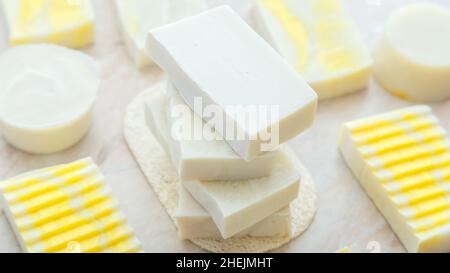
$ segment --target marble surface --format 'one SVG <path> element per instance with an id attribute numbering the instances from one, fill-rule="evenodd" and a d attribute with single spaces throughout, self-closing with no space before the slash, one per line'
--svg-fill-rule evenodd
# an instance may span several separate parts
<path id="1" fill-rule="evenodd" d="M 96 16 L 96 44 L 83 50 L 94 58 L 100 63 L 102 70 L 102 82 L 95 110 L 94 123 L 87 136 L 77 145 L 66 151 L 53 155 L 39 156 L 23 153 L 8 145 L 4 140 L 0 138 L 0 180 L 31 170 L 60 163 L 70 162 L 89 155 L 97 162 L 112 188 L 115 196 L 121 203 L 123 209 L 147 252 L 197 252 L 202 251 L 191 243 L 178 239 L 174 226 L 160 204 L 133 158 L 124 140 L 122 124 L 126 107 L 133 97 L 147 87 L 166 77 L 156 66 L 140 71 L 136 70 L 123 44 L 115 10 L 111 0 L 94 0 Z M 383 91 L 372 78 L 369 89 L 358 93 L 320 103 L 316 122 L 312 129 L 291 141 L 291 145 L 314 177 L 319 197 L 319 207 L 315 220 L 307 232 L 300 238 L 281 248 L 276 252 L 333 252 L 344 246 L 349 246 L 353 251 L 370 252 L 404 252 L 404 249 L 383 218 L 349 171 L 337 150 L 338 137 L 340 125 L 346 121 L 412 104 L 396 98 Z M 347 0 L 346 2 L 368 44 L 372 47 L 383 28 L 384 23 L 392 11 L 402 5 L 418 1 L 402 0 Z M 20 249 L 4 216 L 0 214 L 0 252 L 19 252 Z M 252 24 L 249 14 L 252 6 L 250 0 L 210 0 L 210 6 L 229 4 Z M 450 130 L 450 101 L 432 105 L 434 112 L 440 119 L 445 129 Z M 4 19 L 0 19 L 0 51 L 6 50 Z M 425 2 L 437 2 L 450 7 L 450 0 L 431 0 Z"/>

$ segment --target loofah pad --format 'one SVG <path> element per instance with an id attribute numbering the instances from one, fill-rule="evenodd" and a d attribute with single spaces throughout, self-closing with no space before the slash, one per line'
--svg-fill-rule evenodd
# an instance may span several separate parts
<path id="1" fill-rule="evenodd" d="M 144 104 L 146 100 L 153 92 L 167 86 L 163 84 L 159 84 L 136 96 L 127 108 L 124 125 L 124 134 L 129 147 L 145 176 L 157 195 L 160 201 L 168 213 L 175 225 L 174 215 L 178 204 L 178 188 L 180 184 L 177 174 L 169 159 L 146 125 Z M 226 252 L 266 252 L 280 247 L 302 234 L 310 225 L 317 209 L 316 204 L 317 197 L 315 191 L 314 183 L 309 173 L 297 158 L 298 168 L 302 175 L 299 197 L 291 203 L 292 219 L 292 235 L 281 237 L 254 237 L 232 238 L 226 240 L 208 239 L 196 239 L 191 241 L 198 246 L 208 251 L 221 253 Z M 295 153 L 291 152 L 291 157 L 296 157 Z"/>

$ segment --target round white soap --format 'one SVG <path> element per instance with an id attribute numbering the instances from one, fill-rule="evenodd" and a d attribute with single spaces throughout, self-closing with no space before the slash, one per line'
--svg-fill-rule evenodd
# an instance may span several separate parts
<path id="1" fill-rule="evenodd" d="M 387 90 L 395 95 L 405 99 L 423 102 L 435 102 L 450 98 L 450 11 L 440 6 L 429 4 L 413 4 L 400 9 L 393 14 L 387 23 L 384 34 L 374 52 L 374 73 L 381 85 Z"/>
<path id="2" fill-rule="evenodd" d="M 93 106 L 96 98 L 100 82 L 98 67 L 92 58 L 80 52 L 55 45 L 40 44 L 42 45 L 28 45 L 11 48 L 0 56 L 0 119 L 1 131 L 8 142 L 20 149 L 32 153 L 45 154 L 61 151 L 77 143 L 86 133 L 90 125 Z"/>

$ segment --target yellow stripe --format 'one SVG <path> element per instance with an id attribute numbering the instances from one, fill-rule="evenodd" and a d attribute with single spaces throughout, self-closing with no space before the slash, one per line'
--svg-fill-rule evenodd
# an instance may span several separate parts
<path id="1" fill-rule="evenodd" d="M 313 9 L 316 14 L 324 15 L 337 14 L 342 13 L 343 11 L 341 0 L 314 0 L 313 3 Z"/>
<path id="2" fill-rule="evenodd" d="M 358 148 L 365 147 L 375 152 L 364 154 L 366 163 L 372 170 L 388 194 L 407 221 L 417 232 L 432 232 L 450 223 L 450 187 L 446 187 L 450 182 L 450 151 L 447 138 L 431 114 L 424 114 L 420 112 L 411 112 L 407 111 L 397 111 L 390 116 L 378 116 L 359 121 L 352 126 L 352 136 L 357 144 Z"/>
<path id="3" fill-rule="evenodd" d="M 15 24 L 14 31 L 12 32 L 17 33 L 23 34 L 24 36 L 37 31 L 38 29 L 38 25 L 35 21 L 43 16 L 45 0 L 20 0 L 19 3 L 17 20 Z"/>
<path id="4" fill-rule="evenodd" d="M 338 72 L 343 70 L 350 69 L 357 67 L 358 61 L 362 59 L 359 52 L 351 48 L 342 47 L 338 47 L 330 50 L 319 53 L 318 58 L 319 62 L 323 65 L 327 72 L 332 73 Z"/>
<path id="5" fill-rule="evenodd" d="M 110 195 L 109 189 L 104 185 L 103 177 L 100 173 L 97 166 L 89 159 L 85 159 L 69 164 L 43 169 L 19 176 L 1 183 L 12 191 L 5 193 L 6 200 L 12 212 L 12 216 L 28 251 L 33 252 L 117 252 L 140 251 L 140 245 L 135 238 L 133 232 L 127 225 L 124 217 L 120 212 L 116 203 Z"/>
<path id="6" fill-rule="evenodd" d="M 297 70 L 301 73 L 305 71 L 308 63 L 308 54 L 309 38 L 308 32 L 303 22 L 298 19 L 289 9 L 287 5 L 284 0 L 262 0 L 263 5 L 277 18 L 286 33 L 292 41 L 296 49 L 297 53 L 297 58 L 295 66 Z"/>
<path id="7" fill-rule="evenodd" d="M 18 8 L 17 17 L 12 27 L 12 33 L 11 44 L 16 45 L 37 42 L 43 42 L 59 44 L 65 46 L 76 48 L 84 46 L 93 41 L 94 25 L 91 19 L 91 9 L 89 0 L 18 0 Z"/>
<path id="8" fill-rule="evenodd" d="M 83 22 L 87 19 L 87 15 L 85 12 L 87 9 L 85 0 L 71 1 L 75 3 L 65 0 L 46 0 L 49 1 L 49 10 L 48 12 L 49 22 L 52 29 L 63 29 L 74 25 L 75 24 Z"/>

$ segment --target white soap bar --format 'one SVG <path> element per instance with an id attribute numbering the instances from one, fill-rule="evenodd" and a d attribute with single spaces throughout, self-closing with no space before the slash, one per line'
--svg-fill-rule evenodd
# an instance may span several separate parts
<path id="1" fill-rule="evenodd" d="M 402 8 L 393 13 L 386 25 L 384 33 L 374 52 L 374 72 L 377 79 L 384 88 L 391 93 L 403 99 L 425 102 L 436 102 L 450 98 L 450 10 L 431 4 L 414 4 Z"/>
<path id="2" fill-rule="evenodd" d="M 89 128 L 93 108 L 100 82 L 98 66 L 89 56 L 77 51 L 53 45 L 26 45 L 12 48 L 8 50 L 0 56 L 0 123 L 3 134 L 7 141 L 18 148 L 31 153 L 51 153 L 63 150 L 73 145 L 83 137 Z"/>
<path id="3" fill-rule="evenodd" d="M 257 178 L 270 175 L 276 152 L 271 152 L 259 157 L 252 161 L 248 162 L 240 158 L 217 133 L 211 132 L 210 127 L 202 127 L 207 125 L 197 116 L 191 110 L 183 101 L 177 92 L 173 89 L 173 85 L 169 84 L 168 99 L 165 97 L 166 90 L 158 90 L 148 102 L 146 107 L 148 126 L 169 155 L 179 175 L 182 180 L 190 179 L 203 180 L 239 180 L 253 178 Z M 206 138 L 202 133 L 208 130 L 212 138 Z M 168 110 L 171 114 L 173 109 L 175 116 L 169 115 Z M 183 131 L 188 133 L 186 135 L 182 134 Z M 188 132 L 190 129 L 197 130 Z M 200 137 L 197 139 L 193 138 L 196 136 Z M 204 131 L 202 128 L 208 128 Z M 182 112 L 174 112 L 177 110 Z"/>
<path id="4" fill-rule="evenodd" d="M 450 252 L 450 143 L 443 128 L 439 125 L 439 121 L 432 115 L 430 106 L 415 106 L 350 122 L 343 125 L 341 134 L 340 147 L 343 156 L 351 170 L 382 213 L 406 248 L 410 252 Z"/>
<path id="5" fill-rule="evenodd" d="M 238 181 L 206 181 L 190 180 L 182 181 L 182 183 L 191 194 L 204 209 L 211 215 L 223 238 L 227 239 L 261 221 L 286 206 L 297 197 L 300 184 L 300 175 L 296 168 L 296 161 L 288 147 L 281 147 L 282 152 L 277 154 L 277 158 L 270 176 L 258 179 Z"/>
<path id="6" fill-rule="evenodd" d="M 173 154 L 174 163 L 179 171 L 179 175 L 182 180 L 190 179 L 205 180 L 239 180 L 257 178 L 270 175 L 277 151 L 270 152 L 260 156 L 250 161 L 245 161 L 236 154 L 222 137 L 209 126 L 187 106 L 173 85 L 174 84 L 168 83 L 168 105 L 167 118 L 169 127 L 170 139 L 175 141 L 171 143 L 171 149 L 177 151 L 178 154 Z"/>
<path id="7" fill-rule="evenodd" d="M 206 0 L 154 0 L 150 1 L 144 0 L 115 0 L 116 7 L 124 37 L 125 43 L 132 58 L 138 68 L 142 68 L 152 62 L 145 52 L 145 44 L 146 36 L 149 30 L 201 12 L 207 9 Z"/>
<path id="8" fill-rule="evenodd" d="M 15 0 L 0 0 L 9 28 L 9 39 L 11 45 L 16 45 L 32 43 L 53 43 L 68 47 L 79 48 L 87 45 L 93 42 L 94 38 L 94 15 L 91 0 Z"/>
<path id="9" fill-rule="evenodd" d="M 182 185 L 179 190 L 179 196 L 178 207 L 175 216 L 177 223 L 179 236 L 183 239 L 207 238 L 214 239 L 222 239 L 220 232 L 211 217 L 206 210 L 202 208 Z M 234 237 L 245 237 L 243 236 L 258 237 L 288 236 L 290 234 L 291 226 L 291 214 L 289 206 L 288 206 L 271 215 L 265 219 L 251 227 L 235 235 Z"/>
<path id="10" fill-rule="evenodd" d="M 147 52 L 169 75 L 187 104 L 203 119 L 208 119 L 211 124 L 229 143 L 237 154 L 248 161 L 298 135 L 312 125 L 317 105 L 317 95 L 290 65 L 266 42 L 257 34 L 235 13 L 228 7 L 224 6 L 150 31 L 147 40 Z"/>
<path id="11" fill-rule="evenodd" d="M 282 0 L 278 1 L 270 0 L 256 0 L 255 12 L 258 31 L 281 54 L 305 79 L 317 93 L 320 100 L 338 96 L 363 89 L 367 86 L 371 71 L 371 56 L 358 31 L 352 19 L 347 12 L 342 0 Z"/>

